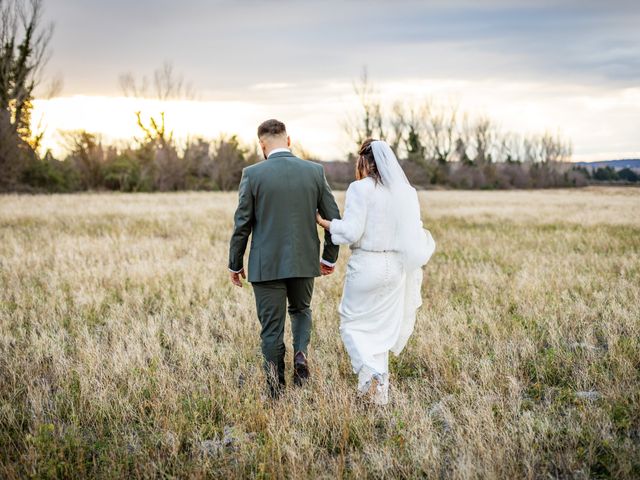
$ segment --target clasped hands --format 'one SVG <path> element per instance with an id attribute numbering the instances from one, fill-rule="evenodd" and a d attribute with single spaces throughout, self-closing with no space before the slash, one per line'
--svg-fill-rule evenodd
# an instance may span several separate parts
<path id="1" fill-rule="evenodd" d="M 316 212 L 316 223 L 329 232 L 330 225 L 330 221 L 325 219 L 321 216 L 319 212 Z M 321 262 L 320 267 L 322 275 L 328 275 L 334 272 L 334 266 L 328 266 Z"/>

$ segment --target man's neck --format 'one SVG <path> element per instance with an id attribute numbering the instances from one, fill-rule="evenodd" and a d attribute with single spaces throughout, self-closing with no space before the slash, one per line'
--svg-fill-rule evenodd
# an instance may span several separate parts
<path id="1" fill-rule="evenodd" d="M 290 152 L 290 149 L 284 146 L 282 147 L 278 147 L 274 148 L 267 153 L 267 158 L 268 158 L 275 153 L 284 152 Z"/>

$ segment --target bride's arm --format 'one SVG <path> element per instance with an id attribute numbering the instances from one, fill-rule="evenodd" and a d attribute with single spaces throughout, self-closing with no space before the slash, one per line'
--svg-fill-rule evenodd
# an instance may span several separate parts
<path id="1" fill-rule="evenodd" d="M 366 203 L 366 198 L 362 183 L 354 182 L 349 187 L 346 193 L 345 208 L 342 219 L 335 219 L 330 222 L 328 226 L 334 244 L 352 244 L 360 240 L 364 232 L 367 212 Z"/>
<path id="2" fill-rule="evenodd" d="M 333 243 L 337 245 L 349 245 L 353 243 L 355 243 L 350 241 L 345 237 L 341 235 L 334 233 L 332 235 L 331 233 L 332 243 Z"/>

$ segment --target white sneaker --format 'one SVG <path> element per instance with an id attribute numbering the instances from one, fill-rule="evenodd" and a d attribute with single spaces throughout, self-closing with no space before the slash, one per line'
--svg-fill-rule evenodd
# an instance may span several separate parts
<path id="1" fill-rule="evenodd" d="M 369 397 L 369 400 L 376 405 L 387 405 L 389 402 L 389 377 L 388 373 L 382 374 L 376 373 L 365 366 L 359 371 L 358 378 L 358 386 L 357 391 L 358 397 Z"/>
<path id="2" fill-rule="evenodd" d="M 358 396 L 364 396 L 369 392 L 375 372 L 366 366 L 362 366 L 362 367 L 358 373 L 358 386 L 357 388 L 358 392 Z"/>
<path id="3" fill-rule="evenodd" d="M 377 405 L 383 406 L 389 404 L 389 383 L 388 379 L 386 375 L 382 376 L 376 373 L 373 378 L 373 387 L 374 389 L 372 397 L 373 403 Z"/>

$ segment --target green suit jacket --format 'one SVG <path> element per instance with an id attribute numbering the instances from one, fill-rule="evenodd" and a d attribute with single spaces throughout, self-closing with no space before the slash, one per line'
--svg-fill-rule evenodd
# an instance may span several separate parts
<path id="1" fill-rule="evenodd" d="M 229 270 L 237 271 L 243 268 L 243 258 L 248 240 L 251 233 L 251 245 L 248 268 L 248 280 L 252 283 L 286 278 L 319 276 L 320 243 L 315 217 L 317 209 L 325 219 L 340 218 L 337 205 L 325 177 L 323 167 L 319 164 L 299 159 L 289 152 L 276 152 L 264 161 L 245 168 L 239 185 L 239 202 L 234 219 L 234 231 L 230 241 Z M 322 259 L 333 264 L 337 260 L 339 247 L 331 242 L 331 235 L 326 231 Z"/>

